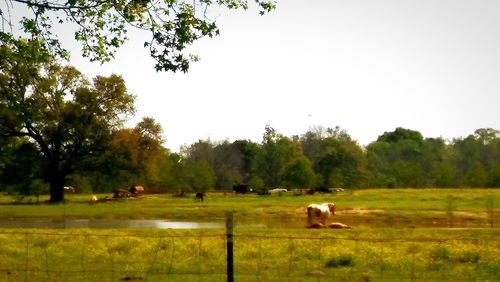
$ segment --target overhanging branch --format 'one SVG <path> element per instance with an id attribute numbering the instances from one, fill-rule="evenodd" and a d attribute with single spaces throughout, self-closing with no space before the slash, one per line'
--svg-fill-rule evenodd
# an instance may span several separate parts
<path id="1" fill-rule="evenodd" d="M 28 0 L 12 0 L 12 1 L 28 5 L 28 6 L 46 9 L 53 10 L 83 10 L 96 8 L 103 4 L 104 3 L 97 2 L 93 5 L 86 6 L 66 5 L 64 5 L 53 3 L 48 2 L 40 3 Z"/>

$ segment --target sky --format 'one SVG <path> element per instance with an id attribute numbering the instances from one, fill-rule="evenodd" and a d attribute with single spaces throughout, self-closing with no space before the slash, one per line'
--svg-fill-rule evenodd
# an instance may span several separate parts
<path id="1" fill-rule="evenodd" d="M 467 136 L 479 128 L 500 128 L 500 0 L 278 0 L 276 10 L 262 17 L 256 10 L 245 11 L 218 11 L 215 15 L 221 32 L 221 36 L 196 42 L 189 50 L 201 57 L 201 61 L 192 64 L 188 73 L 158 73 L 154 71 L 154 63 L 143 46 L 145 35 L 132 32 L 130 41 L 118 52 L 114 61 L 105 64 L 91 63 L 80 57 L 77 46 L 70 46 L 73 64 L 89 77 L 114 73 L 123 75 L 130 92 L 136 95 L 137 114 L 127 123 L 132 127 L 144 116 L 153 117 L 163 127 L 166 147 L 177 152 L 182 145 L 190 145 L 202 139 L 214 141 L 248 139 L 260 143 L 267 124 L 285 136 L 302 135 L 313 126 L 338 127 L 346 130 L 361 145 L 367 145 L 385 132 L 401 127 L 419 131 L 426 137 L 441 137 L 447 139 Z"/>

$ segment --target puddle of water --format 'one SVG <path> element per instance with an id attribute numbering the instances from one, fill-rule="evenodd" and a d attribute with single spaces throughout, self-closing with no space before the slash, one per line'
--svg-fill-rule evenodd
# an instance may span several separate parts
<path id="1" fill-rule="evenodd" d="M 148 220 L 120 219 L 70 219 L 62 220 L 40 219 L 0 219 L 0 228 L 53 228 L 57 229 L 72 228 L 94 228 L 98 229 L 113 228 L 143 228 L 166 229 L 225 229 L 225 224 L 224 220 L 207 222 L 205 221 L 200 222 L 196 221 L 176 221 L 152 219 Z M 304 228 L 306 223 L 302 220 L 288 220 L 280 218 L 269 218 L 258 221 L 254 219 L 241 218 L 235 220 L 235 226 L 250 228 Z"/>
<path id="2" fill-rule="evenodd" d="M 76 219 L 56 221 L 41 219 L 19 219 L 17 220 L 0 220 L 0 228 L 71 228 L 94 228 L 98 229 L 103 228 L 144 228 L 167 229 L 220 229 L 225 228 L 225 224 L 222 222 L 203 222 L 181 221 L 151 220 L 127 220 L 83 219 Z"/>

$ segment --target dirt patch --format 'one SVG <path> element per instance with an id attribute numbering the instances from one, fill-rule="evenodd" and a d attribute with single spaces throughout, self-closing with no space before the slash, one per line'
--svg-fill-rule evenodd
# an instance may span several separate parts
<path id="1" fill-rule="evenodd" d="M 377 214 L 381 214 L 385 213 L 385 210 L 381 209 L 369 209 L 358 207 L 352 207 L 354 208 L 349 208 L 342 210 L 336 212 L 336 214 L 341 215 L 345 214 L 346 215 L 364 215 Z"/>

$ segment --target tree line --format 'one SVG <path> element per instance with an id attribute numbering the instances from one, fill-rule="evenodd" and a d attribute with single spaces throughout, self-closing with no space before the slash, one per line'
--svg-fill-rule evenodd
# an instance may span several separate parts
<path id="1" fill-rule="evenodd" d="M 151 191 L 204 191 L 210 189 L 227 190 L 236 184 L 247 184 L 259 191 L 276 187 L 325 189 L 331 187 L 359 188 L 368 187 L 500 187 L 500 131 L 490 128 L 481 128 L 466 137 L 447 140 L 440 138 L 424 138 L 420 132 L 403 128 L 381 134 L 376 140 L 365 147 L 358 144 L 346 131 L 339 128 L 313 128 L 299 136 L 284 136 L 269 125 L 265 127 L 262 140 L 258 143 L 249 140 L 223 141 L 200 140 L 194 144 L 183 146 L 179 153 L 170 152 L 164 145 L 163 128 L 151 117 L 144 118 L 133 128 L 123 127 L 124 121 L 135 112 L 135 96 L 129 93 L 122 77 L 118 75 L 88 79 L 74 67 L 61 65 L 40 39 L 17 39 L 8 34 L 0 33 L 0 190 L 25 194 L 41 194 L 49 192 L 51 201 L 64 200 L 64 186 L 72 186 L 83 192 L 105 192 L 141 184 Z"/>

